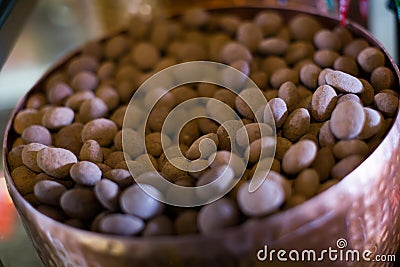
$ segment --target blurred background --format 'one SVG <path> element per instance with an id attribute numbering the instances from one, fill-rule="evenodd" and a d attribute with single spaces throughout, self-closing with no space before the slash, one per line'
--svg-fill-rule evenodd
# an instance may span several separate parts
<path id="1" fill-rule="evenodd" d="M 21 29 L 11 27 L 11 31 L 16 35 L 14 46 L 9 52 L 8 58 L 0 70 L 0 142 L 2 140 L 5 127 L 13 108 L 17 102 L 35 83 L 42 76 L 46 70 L 68 52 L 91 39 L 96 38 L 113 29 L 120 27 L 126 22 L 130 15 L 135 13 L 150 14 L 155 9 L 162 7 L 173 8 L 175 11 L 196 4 L 201 7 L 205 2 L 215 7 L 223 5 L 227 3 L 239 5 L 250 2 L 258 4 L 278 2 L 280 4 L 291 2 L 311 5 L 321 11 L 337 15 L 338 6 L 336 1 L 278 1 L 249 1 L 241 0 L 223 1 L 217 0 L 211 1 L 143 0 L 43 0 L 31 1 L 27 0 L 24 4 L 29 6 L 24 25 Z M 5 188 L 5 181 L 1 178 L 2 164 L 1 154 L 0 157 L 0 266 L 10 267 L 31 266 L 42 266 L 23 230 Z M 388 8 L 389 1 L 383 0 L 352 0 L 349 17 L 359 22 L 368 28 L 372 33 L 384 46 L 394 58 L 398 59 L 398 37 L 396 33 L 396 19 L 394 11 Z M 2 49 L 1 43 L 5 41 L 4 30 L 0 24 L 0 50 Z M 6 2 L 16 2 L 21 5 L 21 1 L 14 1 L 0 0 L 0 12 Z M 334 6 L 329 7 L 329 2 Z"/>

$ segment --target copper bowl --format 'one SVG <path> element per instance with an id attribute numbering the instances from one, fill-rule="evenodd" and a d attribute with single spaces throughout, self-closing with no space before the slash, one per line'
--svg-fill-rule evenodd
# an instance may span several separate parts
<path id="1" fill-rule="evenodd" d="M 3 146 L 5 173 L 9 191 L 26 229 L 40 257 L 46 266 L 258 266 L 263 265 L 288 266 L 288 262 L 262 262 L 257 259 L 257 252 L 266 245 L 270 248 L 295 249 L 314 249 L 318 251 L 329 248 L 338 249 L 337 241 L 344 238 L 347 242 L 347 249 L 362 251 L 367 249 L 378 255 L 396 254 L 400 243 L 399 211 L 400 189 L 400 114 L 396 116 L 394 123 L 382 142 L 370 156 L 357 168 L 336 185 L 300 205 L 293 208 L 264 218 L 248 220 L 242 225 L 210 235 L 198 235 L 144 238 L 138 237 L 119 237 L 76 229 L 53 220 L 37 211 L 18 192 L 11 177 L 6 160 L 16 134 L 13 130 L 13 120 L 17 112 L 23 108 L 28 96 L 33 93 L 42 90 L 45 79 L 62 66 L 64 62 L 77 54 L 79 50 L 68 56 L 45 74 L 17 105 L 8 123 Z M 400 73 L 393 60 L 383 46 L 364 29 L 349 21 L 346 26 L 354 35 L 364 38 L 384 52 L 388 66 L 396 75 L 396 82 L 398 91 Z M 262 8 L 245 6 L 212 10 L 218 13 L 227 12 L 250 18 Z M 324 266 L 384 266 L 376 262 L 356 262 L 330 261 L 325 258 Z M 325 26 L 332 27 L 338 24 L 337 19 L 308 12 L 313 15 Z M 272 8 L 288 18 L 298 14 L 299 10 Z M 297 263 L 297 266 L 309 266 L 317 263 L 309 262 Z"/>

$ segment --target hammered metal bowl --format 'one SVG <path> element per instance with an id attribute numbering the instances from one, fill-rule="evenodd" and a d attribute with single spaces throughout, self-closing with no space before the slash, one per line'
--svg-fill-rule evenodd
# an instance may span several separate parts
<path id="1" fill-rule="evenodd" d="M 146 238 L 136 237 L 118 237 L 76 229 L 50 219 L 33 208 L 18 192 L 11 177 L 6 160 L 16 134 L 13 130 L 13 120 L 17 112 L 23 108 L 28 95 L 42 90 L 44 81 L 49 75 L 57 70 L 70 58 L 77 54 L 79 50 L 68 56 L 45 74 L 42 78 L 17 105 L 7 127 L 3 147 L 5 174 L 10 193 L 27 231 L 40 257 L 46 266 L 269 266 L 309 266 L 313 265 L 334 266 L 389 266 L 391 263 L 331 261 L 326 257 L 323 263 L 306 262 L 298 263 L 259 261 L 256 253 L 267 244 L 269 249 L 315 249 L 317 252 L 329 248 L 338 249 L 337 240 L 344 239 L 347 243 L 345 249 L 353 249 L 361 252 L 366 249 L 377 255 L 395 254 L 399 247 L 400 241 L 399 205 L 400 197 L 400 115 L 396 116 L 394 123 L 382 142 L 370 156 L 357 168 L 336 185 L 302 204 L 291 209 L 264 218 L 248 220 L 242 225 L 210 235 L 200 235 Z M 393 60 L 381 44 L 364 29 L 348 21 L 346 27 L 356 36 L 363 37 L 373 45 L 381 49 L 386 56 L 387 66 L 395 72 L 398 91 L 400 73 Z M 262 8 L 248 6 L 216 9 L 212 12 L 237 14 L 249 19 Z M 338 25 L 337 19 L 308 12 L 316 17 L 323 25 L 330 27 Z M 273 8 L 289 19 L 301 11 L 287 8 Z"/>

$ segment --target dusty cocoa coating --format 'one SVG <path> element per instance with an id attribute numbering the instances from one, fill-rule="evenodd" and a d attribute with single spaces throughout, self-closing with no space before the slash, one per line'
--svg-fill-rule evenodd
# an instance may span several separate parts
<path id="1" fill-rule="evenodd" d="M 355 94 L 348 93 L 350 94 L 342 94 L 338 99 L 337 104 L 341 103 L 345 101 L 352 101 L 360 104 L 363 105 L 363 104 L 360 98 Z"/>
<path id="2" fill-rule="evenodd" d="M 206 118 L 199 118 L 198 120 L 197 118 L 198 128 L 202 134 L 207 134 L 212 133 L 216 133 L 219 126 L 214 120 Z M 193 136 L 197 134 L 195 130 L 194 133 L 189 135 Z M 181 133 L 183 134 L 183 129 Z M 197 137 L 194 139 L 197 139 L 198 135 Z M 188 134 L 187 132 L 186 134 Z M 184 144 L 186 144 L 185 142 Z"/>
<path id="3" fill-rule="evenodd" d="M 338 159 L 342 159 L 352 155 L 356 155 L 365 156 L 367 155 L 369 149 L 367 144 L 363 141 L 356 139 L 352 139 L 354 140 L 342 140 L 338 142 L 333 146 L 333 150 L 334 156 Z"/>
<path id="4" fill-rule="evenodd" d="M 335 144 L 337 139 L 336 138 L 334 134 L 332 132 L 330 126 L 330 120 L 326 120 L 328 121 L 325 121 L 320 129 L 318 137 L 320 146 L 323 147 L 331 147 Z"/>
<path id="5" fill-rule="evenodd" d="M 365 117 L 365 123 L 361 132 L 358 137 L 360 139 L 367 139 L 372 137 L 377 134 L 385 127 L 384 124 L 384 118 L 382 114 L 378 111 L 368 107 L 364 107 Z"/>
<path id="6" fill-rule="evenodd" d="M 102 163 L 103 161 L 103 153 L 100 145 L 97 141 L 89 139 L 90 140 L 85 141 L 82 146 L 79 155 L 79 159 L 83 161 L 88 161 L 96 163 Z"/>
<path id="7" fill-rule="evenodd" d="M 202 157 L 202 158 L 207 157 L 213 152 L 213 148 L 217 149 L 219 143 L 218 136 L 216 133 L 211 133 L 202 136 L 194 141 L 187 151 L 186 151 L 185 155 L 188 159 L 193 160 Z M 215 146 L 211 145 L 213 143 Z M 212 143 L 208 143 L 211 141 Z"/>
<path id="8" fill-rule="evenodd" d="M 270 124 L 271 116 L 272 115 L 275 125 L 276 128 L 281 128 L 284 124 L 288 116 L 288 111 L 287 106 L 285 102 L 282 98 L 272 98 L 268 103 L 268 107 L 265 108 L 263 116 L 263 122 Z"/>
<path id="9" fill-rule="evenodd" d="M 228 64 L 238 60 L 244 60 L 248 62 L 250 62 L 253 58 L 251 53 L 247 47 L 242 44 L 238 42 L 229 42 L 222 47 L 221 52 L 221 57 L 222 61 Z"/>
<path id="10" fill-rule="evenodd" d="M 28 97 L 25 107 L 28 109 L 39 109 L 48 103 L 48 101 L 46 95 L 42 93 L 34 93 Z"/>
<path id="11" fill-rule="evenodd" d="M 93 72 L 87 71 L 80 71 L 80 72 L 74 75 L 71 81 L 71 85 L 75 91 L 92 91 L 98 86 L 99 80 L 98 82 L 98 78 Z"/>
<path id="12" fill-rule="evenodd" d="M 284 40 L 274 37 L 270 37 L 272 38 L 267 38 L 260 41 L 258 45 L 258 51 L 259 51 L 264 54 L 269 55 L 279 56 L 284 54 L 287 51 L 288 47 L 288 43 Z"/>
<path id="13" fill-rule="evenodd" d="M 321 26 L 319 22 L 315 19 L 312 17 L 308 15 L 301 14 L 296 16 L 290 20 L 289 25 L 290 32 L 294 39 L 308 41 L 312 41 L 314 34 L 320 30 Z"/>
<path id="14" fill-rule="evenodd" d="M 302 41 L 297 41 L 290 44 L 289 45 L 287 50 L 284 56 L 285 61 L 290 65 L 292 65 L 300 61 L 309 58 L 307 59 L 312 59 L 314 52 L 314 48 L 311 43 Z"/>
<path id="15" fill-rule="evenodd" d="M 13 147 L 8 154 L 7 161 L 10 167 L 11 171 L 20 166 L 23 166 L 24 164 L 22 158 L 22 150 L 24 149 L 25 145 L 19 145 L 14 147 Z"/>
<path id="16" fill-rule="evenodd" d="M 283 99 L 286 104 L 288 111 L 291 112 L 294 110 L 299 101 L 298 91 L 296 86 L 295 83 L 291 82 L 292 81 L 288 81 L 279 86 L 278 97 L 282 99 Z"/>
<path id="17" fill-rule="evenodd" d="M 259 90 L 256 88 L 247 88 L 243 90 L 237 95 L 237 96 L 235 100 L 235 107 L 238 112 L 244 117 L 248 119 L 253 120 L 255 116 L 256 111 L 260 108 L 266 104 L 266 100 L 263 94 L 259 94 Z"/>
<path id="18" fill-rule="evenodd" d="M 300 72 L 301 68 L 306 65 L 309 64 L 315 64 L 315 63 L 312 58 L 312 57 L 310 58 L 305 58 L 300 60 L 293 65 L 293 70 L 298 71 L 296 72 Z"/>
<path id="19" fill-rule="evenodd" d="M 395 82 L 395 78 L 393 72 L 389 68 L 382 66 L 381 66 L 374 69 L 371 74 L 370 79 L 371 84 L 377 93 L 383 89 L 389 89 L 393 88 Z"/>
<path id="20" fill-rule="evenodd" d="M 330 128 L 333 134 L 336 138 L 346 140 L 356 138 L 361 132 L 363 128 L 365 121 L 365 114 L 363 108 L 360 104 L 353 101 L 344 101 L 336 106 L 332 113 L 330 121 Z"/>
<path id="21" fill-rule="evenodd" d="M 218 19 L 219 28 L 220 26 L 223 31 L 223 32 L 227 34 L 228 35 L 233 35 L 236 33 L 237 29 L 239 26 L 241 21 L 239 17 L 235 15 L 227 14 L 223 15 Z"/>
<path id="22" fill-rule="evenodd" d="M 341 92 L 348 93 L 353 93 L 357 94 L 363 92 L 363 85 L 359 79 L 351 75 L 341 71 L 329 71 L 325 76 L 325 80 L 327 84 L 333 87 L 337 90 Z"/>
<path id="23" fill-rule="evenodd" d="M 42 116 L 40 112 L 35 109 L 26 109 L 21 111 L 16 115 L 13 123 L 13 127 L 16 133 L 21 134 L 22 134 L 25 129 L 26 128 L 33 125 L 41 125 L 42 121 Z"/>
<path id="24" fill-rule="evenodd" d="M 235 109 L 235 102 L 237 95 L 237 94 L 228 89 L 222 88 L 218 90 L 217 90 L 212 97 L 226 104 L 233 109 L 234 107 Z"/>
<path id="25" fill-rule="evenodd" d="M 219 127 L 212 122 L 213 121 L 209 122 L 208 120 L 204 121 L 201 119 L 196 119 L 198 120 L 193 120 L 187 123 L 182 129 L 179 135 L 179 143 L 180 143 L 186 146 L 190 146 L 199 136 L 200 138 L 200 133 L 199 122 L 202 121 L 202 129 L 206 132 L 214 132 L 214 126 Z"/>
<path id="26" fill-rule="evenodd" d="M 239 129 L 236 133 L 236 142 L 239 146 L 243 147 L 247 147 L 248 145 L 249 144 L 258 139 L 265 136 L 272 136 L 273 134 L 273 129 L 268 124 L 264 123 L 251 123 L 245 125 Z"/>
<path id="27" fill-rule="evenodd" d="M 77 92 L 72 95 L 65 100 L 65 106 L 70 108 L 74 110 L 74 111 L 78 111 L 82 103 L 86 100 L 91 99 L 95 97 L 95 94 L 91 91 L 83 91 L 81 92 Z"/>
<path id="28" fill-rule="evenodd" d="M 143 70 L 150 69 L 159 61 L 160 57 L 160 53 L 159 51 L 153 44 L 145 42 L 142 42 L 136 45 L 135 45 L 131 53 L 131 57 L 133 61 L 139 68 Z"/>
<path id="29" fill-rule="evenodd" d="M 366 80 L 361 78 L 360 80 L 363 85 L 363 90 L 361 94 L 359 94 L 359 96 L 364 106 L 367 106 L 372 104 L 374 100 L 374 89 L 370 83 Z"/>
<path id="30" fill-rule="evenodd" d="M 316 51 L 313 57 L 314 60 L 317 65 L 322 68 L 332 68 L 337 58 L 339 58 L 340 54 L 337 52 L 332 50 L 326 49 L 322 49 L 324 50 L 320 50 Z"/>
<path id="31" fill-rule="evenodd" d="M 145 143 L 141 134 L 135 131 L 128 128 L 124 130 L 123 131 L 123 139 L 126 145 L 124 148 L 124 152 L 128 154 L 131 158 L 135 158 L 140 155 L 142 154 L 145 149 Z"/>
<path id="32" fill-rule="evenodd" d="M 348 56 L 339 56 L 335 61 L 333 67 L 335 70 L 339 70 L 352 75 L 354 76 L 358 76 L 359 72 L 358 65 L 356 61 L 352 58 Z"/>
<path id="33" fill-rule="evenodd" d="M 214 94 L 219 91 L 219 87 L 217 85 L 209 83 L 199 83 L 197 86 L 197 92 L 199 97 L 213 97 Z"/>
<path id="34" fill-rule="evenodd" d="M 106 178 L 118 184 L 118 186 L 122 189 L 123 189 L 130 186 L 134 183 L 134 180 L 129 171 L 124 169 L 112 169 L 108 171 L 107 170 L 104 174 L 103 172 L 103 178 Z"/>
<path id="35" fill-rule="evenodd" d="M 163 133 L 158 132 L 154 132 L 147 135 L 146 135 L 145 139 L 146 149 L 147 153 L 151 155 L 156 157 L 160 156 L 163 151 L 163 142 L 166 149 L 171 143 L 171 141 L 168 136 L 161 134 Z"/>
<path id="36" fill-rule="evenodd" d="M 59 105 L 63 103 L 68 98 L 73 95 L 74 91 L 73 90 L 67 83 L 63 82 L 58 82 L 51 86 L 47 91 L 47 98 L 49 103 L 52 104 Z"/>
<path id="37" fill-rule="evenodd" d="M 239 25 L 239 26 L 236 33 L 236 38 L 238 42 L 244 45 L 251 51 L 255 51 L 263 37 L 263 32 L 261 27 L 257 24 L 250 22 L 244 22 Z"/>
<path id="38" fill-rule="evenodd" d="M 179 104 L 188 100 L 194 98 L 198 97 L 198 93 L 191 87 L 186 85 L 182 85 L 182 86 L 177 87 L 170 91 L 174 98 L 176 104 Z"/>
<path id="39" fill-rule="evenodd" d="M 278 33 L 284 21 L 282 17 L 279 13 L 272 11 L 262 11 L 256 15 L 254 19 L 254 23 L 260 26 L 263 31 L 265 37 L 266 36 L 270 36 Z"/>
<path id="40" fill-rule="evenodd" d="M 198 61 L 205 60 L 206 56 L 206 51 L 204 47 L 199 43 L 192 41 L 193 42 L 188 42 L 182 43 L 177 51 L 177 52 L 176 56 L 179 62 L 194 61 Z"/>
<path id="41" fill-rule="evenodd" d="M 318 149 L 316 144 L 312 141 L 308 140 L 301 140 L 289 148 L 284 155 L 282 162 L 282 168 L 285 173 L 290 174 L 296 174 L 305 169 L 309 167 L 313 162 L 317 154 Z"/>
<path id="42" fill-rule="evenodd" d="M 129 42 L 127 37 L 122 35 L 117 35 L 117 36 L 110 38 L 104 45 L 104 53 L 105 57 L 111 59 L 115 59 L 121 56 L 128 51 L 129 47 Z"/>
<path id="43" fill-rule="evenodd" d="M 93 186 L 101 180 L 102 174 L 102 173 L 99 167 L 94 163 L 87 161 L 81 161 L 74 164 L 72 165 L 69 172 L 72 179 L 78 184 L 86 186 Z"/>
<path id="44" fill-rule="evenodd" d="M 319 176 L 320 180 L 320 181 L 324 181 L 328 179 L 330 174 L 331 169 L 332 169 L 335 164 L 335 158 L 333 154 L 332 149 L 328 147 L 322 147 L 322 148 L 318 150 L 317 154 L 314 161 L 311 166 L 312 168 L 316 170 Z"/>
<path id="45" fill-rule="evenodd" d="M 111 120 L 120 128 L 122 128 L 123 123 L 125 114 L 127 109 L 127 106 L 123 105 L 119 107 L 111 114 L 110 119 Z"/>
<path id="46" fill-rule="evenodd" d="M 358 166 L 361 164 L 364 159 L 364 157 L 359 155 L 352 155 L 345 158 L 344 158 L 335 164 L 335 165 L 331 170 L 331 177 L 336 180 L 340 180 L 342 179 L 351 172 Z"/>
<path id="47" fill-rule="evenodd" d="M 313 89 L 317 87 L 319 74 L 320 74 L 321 70 L 317 65 L 310 63 L 311 64 L 306 64 L 300 69 L 300 73 L 299 78 L 300 76 L 300 81 L 308 88 Z"/>
<path id="48" fill-rule="evenodd" d="M 380 66 L 384 66 L 385 62 L 385 57 L 383 53 L 378 48 L 372 47 L 367 47 L 360 52 L 357 57 L 357 61 L 361 67 L 364 71 L 370 73 L 375 69 Z"/>
<path id="49" fill-rule="evenodd" d="M 60 70 L 53 73 L 48 77 L 47 81 L 45 81 L 45 92 L 47 93 L 50 87 L 51 87 L 55 84 L 59 82 L 65 82 L 68 80 L 68 76 L 66 72 L 61 70 Z"/>
<path id="50" fill-rule="evenodd" d="M 353 40 L 353 36 L 352 35 L 348 29 L 339 25 L 332 30 L 334 35 L 339 39 L 343 47 L 349 43 Z"/>
<path id="51" fill-rule="evenodd" d="M 187 175 L 187 172 L 177 167 L 169 161 L 166 161 L 163 165 L 161 169 L 161 172 L 166 179 L 170 181 L 174 181 L 179 177 Z M 173 158 L 170 160 L 175 161 L 186 161 L 186 159 L 184 158 Z"/>
<path id="52" fill-rule="evenodd" d="M 337 95 L 335 91 L 331 86 L 327 85 L 323 85 L 319 87 L 318 87 L 316 91 L 314 93 L 312 97 L 311 104 L 311 114 L 314 119 L 318 121 L 324 121 L 330 118 L 332 112 L 335 107 L 337 100 Z"/>
<path id="53" fill-rule="evenodd" d="M 24 130 L 21 136 L 22 140 L 24 144 L 33 143 L 40 143 L 48 146 L 52 145 L 52 137 L 50 131 L 46 128 L 42 126 L 38 125 L 33 125 L 24 129 Z"/>
<path id="54" fill-rule="evenodd" d="M 225 150 L 230 151 L 231 149 L 236 147 L 236 141 L 235 136 L 236 138 L 236 132 L 242 127 L 241 123 L 235 120 L 231 120 L 233 121 L 228 121 L 219 126 L 217 131 L 218 141 L 218 148 L 221 150 Z"/>
<path id="55" fill-rule="evenodd" d="M 377 108 L 383 115 L 391 117 L 395 115 L 398 107 L 398 96 L 389 91 L 387 92 L 381 92 L 375 95 L 374 98 L 374 103 Z"/>
<path id="56" fill-rule="evenodd" d="M 306 197 L 307 199 L 312 197 L 316 194 L 319 187 L 319 183 L 320 179 L 317 171 L 313 169 L 309 168 L 304 170 L 299 173 L 294 182 L 294 192 L 298 194 L 300 194 Z"/>
<path id="57" fill-rule="evenodd" d="M 20 166 L 16 168 L 11 172 L 11 176 L 17 189 L 20 193 L 23 196 L 32 193 L 34 187 L 35 181 L 34 179 L 36 175 L 36 173 L 32 171 L 25 166 Z"/>
<path id="58" fill-rule="evenodd" d="M 115 152 L 111 152 L 110 154 L 106 156 L 104 160 L 104 164 L 105 164 L 111 167 L 111 168 L 115 168 L 116 165 L 121 162 L 128 160 L 130 160 L 130 156 L 128 154 L 121 151 L 113 151 Z"/>
<path id="59" fill-rule="evenodd" d="M 61 148 L 52 148 L 48 147 L 39 151 L 37 155 L 37 164 L 42 171 L 49 175 L 60 179 L 65 178 L 69 175 L 69 171 L 72 165 L 77 162 L 77 158 L 71 151 Z"/>
<path id="60" fill-rule="evenodd" d="M 160 108 L 156 108 L 151 111 L 148 118 L 148 122 L 147 122 L 151 130 L 154 131 L 161 132 L 164 122 L 170 111 L 170 109 L 166 107 L 158 107 Z"/>
<path id="61" fill-rule="evenodd" d="M 295 109 L 292 113 L 290 113 L 283 127 L 283 136 L 293 142 L 298 140 L 300 137 L 306 133 L 310 125 L 310 115 L 307 109 L 301 108 L 297 108 L 299 109 Z"/>
<path id="62" fill-rule="evenodd" d="M 268 90 L 264 92 L 264 94 L 266 98 L 268 101 L 274 98 L 277 98 L 278 96 L 278 89 L 268 89 Z"/>
<path id="63" fill-rule="evenodd" d="M 267 57 L 261 61 L 260 66 L 261 70 L 263 70 L 266 74 L 270 76 L 273 72 L 281 68 L 286 68 L 287 66 L 287 64 L 285 60 L 280 57 L 276 56 L 269 56 Z"/>
<path id="64" fill-rule="evenodd" d="M 81 71 L 87 71 L 96 72 L 99 66 L 99 61 L 96 57 L 88 55 L 79 55 L 71 60 L 68 65 L 67 68 L 67 72 L 70 77 L 72 77 Z"/>
<path id="65" fill-rule="evenodd" d="M 104 85 L 100 85 L 98 89 L 95 92 L 96 96 L 101 99 L 103 100 L 103 101 L 107 106 L 109 111 L 111 111 L 115 109 L 119 104 L 120 98 L 119 100 L 119 96 L 117 92 L 112 86 L 105 84 Z"/>
<path id="66" fill-rule="evenodd" d="M 328 72 L 333 71 L 331 68 L 323 68 L 318 77 L 318 84 L 319 86 L 327 84 L 326 80 L 325 79 L 326 76 Z"/>
<path id="67" fill-rule="evenodd" d="M 326 29 L 322 29 L 315 33 L 315 34 L 313 38 L 313 41 L 315 45 L 319 50 L 324 49 L 328 49 L 336 51 L 340 51 L 339 50 L 342 46 L 340 38 L 339 40 L 332 31 Z"/>
<path id="68" fill-rule="evenodd" d="M 42 125 L 51 130 L 57 130 L 69 125 L 74 121 L 74 118 L 75 114 L 73 110 L 67 107 L 53 107 L 55 108 L 50 108 L 45 111 L 42 118 Z"/>
<path id="69" fill-rule="evenodd" d="M 47 147 L 48 146 L 38 143 L 30 143 L 25 146 L 22 150 L 21 155 L 23 164 L 27 167 L 33 171 L 38 172 L 42 171 L 41 170 L 37 163 L 37 155 L 39 151 Z"/>
<path id="70" fill-rule="evenodd" d="M 286 152 L 293 144 L 289 139 L 282 137 L 276 137 L 276 145 L 275 158 L 279 160 L 282 160 L 283 157 Z"/>
<path id="71" fill-rule="evenodd" d="M 357 59 L 358 56 L 361 51 L 369 46 L 368 42 L 364 39 L 360 38 L 356 38 L 345 46 L 343 50 L 343 53 L 344 55 L 352 57 L 353 59 Z"/>
<path id="72" fill-rule="evenodd" d="M 64 127 L 57 132 L 54 138 L 54 145 L 57 147 L 63 148 L 67 149 L 71 151 L 76 155 L 78 155 L 82 146 L 83 143 L 81 137 L 81 132 L 83 128 L 83 124 L 79 123 L 72 123 L 72 124 L 65 127 Z"/>
<path id="73" fill-rule="evenodd" d="M 99 119 L 95 119 L 87 123 L 83 128 L 81 134 L 81 138 L 82 142 L 84 142 L 90 139 L 95 140 L 102 146 L 106 146 L 111 144 L 113 141 L 114 137 L 117 132 L 117 125 L 112 121 L 108 119 L 100 118 Z"/>
<path id="74" fill-rule="evenodd" d="M 105 116 L 108 112 L 108 107 L 106 103 L 100 98 L 99 97 L 95 97 L 83 101 L 79 108 L 78 117 L 77 117 L 80 122 L 85 123 L 86 123 L 94 119 L 100 118 Z"/>
<path id="75" fill-rule="evenodd" d="M 268 82 L 268 77 L 267 73 L 261 70 L 260 71 L 252 72 L 249 77 L 257 86 L 259 88 L 262 90 L 265 90 L 267 86 Z"/>
<path id="76" fill-rule="evenodd" d="M 245 155 L 248 155 L 248 161 L 251 163 L 255 163 L 260 160 L 266 157 L 270 157 L 273 156 L 275 150 L 276 142 L 274 137 L 269 136 L 265 136 L 258 139 L 250 143 L 250 146 L 246 148 Z"/>
<path id="77" fill-rule="evenodd" d="M 112 61 L 105 61 L 98 68 L 96 73 L 100 81 L 104 81 L 107 80 L 112 79 L 116 72 L 117 67 L 115 63 Z"/>

